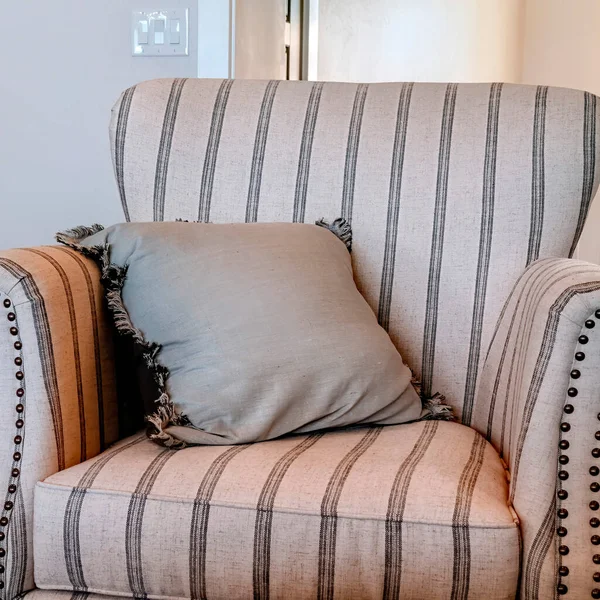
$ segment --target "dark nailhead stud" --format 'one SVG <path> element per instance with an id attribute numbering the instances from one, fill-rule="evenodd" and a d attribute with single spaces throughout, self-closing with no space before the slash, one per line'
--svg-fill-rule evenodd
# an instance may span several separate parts
<path id="1" fill-rule="evenodd" d="M 566 404 L 564 407 L 564 412 L 567 414 L 572 414 L 574 411 L 574 406 L 571 404 Z"/>
<path id="2" fill-rule="evenodd" d="M 3 558 L 6 554 L 6 550 L 4 548 L 0 548 L 0 558 Z"/>
<path id="3" fill-rule="evenodd" d="M 22 437 L 19 435 L 18 435 L 14 437 L 14 443 L 18 445 L 21 444 L 22 440 Z"/>
<path id="4" fill-rule="evenodd" d="M 12 477 L 17 477 L 19 476 L 20 472 L 18 468 L 13 468 L 11 472 Z"/>
<path id="5" fill-rule="evenodd" d="M 15 365 L 20 366 L 21 366 L 23 362 L 21 358 L 22 357 L 16 357 L 14 360 Z"/>
<path id="6" fill-rule="evenodd" d="M 573 397 L 577 396 L 578 392 L 579 391 L 575 388 L 572 387 L 568 389 L 568 396 Z"/>
<path id="7" fill-rule="evenodd" d="M 569 475 L 568 471 L 562 470 L 558 472 L 558 478 L 563 481 L 568 479 Z"/>
<path id="8" fill-rule="evenodd" d="M 565 490 L 562 489 L 557 492 L 557 494 L 559 499 L 564 500 L 568 498 L 568 492 Z"/>
<path id="9" fill-rule="evenodd" d="M 5 534 L 2 532 L 0 532 L 0 541 L 3 541 L 5 538 Z M 0 573 L 4 573 L 4 568 L 1 564 L 0 567 Z"/>
<path id="10" fill-rule="evenodd" d="M 6 501 L 4 507 L 7 511 L 12 509 L 13 507 L 13 503 L 10 501 Z"/>
<path id="11" fill-rule="evenodd" d="M 19 413 L 22 413 L 24 410 L 24 405 L 20 404 L 19 403 L 16 407 L 16 411 Z"/>
<path id="12" fill-rule="evenodd" d="M 15 452 L 13 455 L 13 459 L 16 461 L 19 461 L 21 458 L 21 454 L 19 452 Z"/>
<path id="13" fill-rule="evenodd" d="M 595 434 L 595 438 L 598 440 L 600 440 L 600 431 L 596 431 Z"/>
<path id="14" fill-rule="evenodd" d="M 24 377 L 24 375 L 22 371 L 17 371 L 15 375 L 16 379 L 18 380 L 22 380 Z"/>
<path id="15" fill-rule="evenodd" d="M 22 348 L 22 343 L 19 341 L 18 341 L 14 343 L 14 348 L 17 350 L 21 350 Z"/>
<path id="16" fill-rule="evenodd" d="M 568 567 L 564 566 L 561 566 L 559 569 L 559 574 L 561 577 L 565 577 L 569 575 L 569 571 Z"/>
<path id="17" fill-rule="evenodd" d="M 7 318 L 10 322 L 15 321 L 16 317 L 16 315 L 15 314 L 11 312 L 12 313 L 8 313 Z"/>
<path id="18" fill-rule="evenodd" d="M 0 581 L 0 589 L 3 589 L 4 587 L 4 582 L 2 581 Z"/>
<path id="19" fill-rule="evenodd" d="M 15 327 L 11 327 L 9 330 L 10 334 L 14 336 L 16 336 L 18 333 L 18 329 Z"/>
<path id="20" fill-rule="evenodd" d="M 562 519 L 566 519 L 568 516 L 568 510 L 564 508 L 560 508 L 557 512 L 558 517 Z"/>
<path id="21" fill-rule="evenodd" d="M 585 335 L 583 334 L 579 336 L 578 340 L 580 344 L 587 344 L 589 340 L 589 338 Z"/>
<path id="22" fill-rule="evenodd" d="M 590 486 L 590 490 L 593 492 L 597 492 L 600 491 L 600 483 L 596 482 L 593 482 Z"/>
<path id="23" fill-rule="evenodd" d="M 591 537 L 591 543 L 594 545 L 600 545 L 600 536 L 596 535 L 595 535 Z"/>
<path id="24" fill-rule="evenodd" d="M 12 484 L 8 487 L 8 492 L 11 493 L 11 494 L 16 492 L 16 485 Z"/>
<path id="25" fill-rule="evenodd" d="M 591 466 L 589 470 L 590 475 L 595 476 L 597 476 L 600 472 L 600 468 L 596 466 Z"/>
<path id="26" fill-rule="evenodd" d="M 559 463 L 562 465 L 568 464 L 569 460 L 569 457 L 566 455 L 561 455 L 559 458 Z"/>
<path id="27" fill-rule="evenodd" d="M 595 324 L 595 321 L 590 319 L 585 321 L 585 327 L 589 329 L 590 329 L 594 328 Z"/>
<path id="28" fill-rule="evenodd" d="M 8 519 L 7 517 L 3 517 L 1 518 L 0 519 L 0 526 L 6 526 L 8 523 Z"/>
<path id="29" fill-rule="evenodd" d="M 557 530 L 557 535 L 561 537 L 565 537 L 567 534 L 568 533 L 566 528 L 564 527 L 558 527 Z"/>
<path id="30" fill-rule="evenodd" d="M 18 419 L 15 424 L 17 428 L 21 429 L 24 425 L 24 421 L 22 419 Z"/>
<path id="31" fill-rule="evenodd" d="M 593 580 L 596 582 L 600 582 L 600 572 L 595 572 L 593 575 Z"/>
<path id="32" fill-rule="evenodd" d="M 570 429 L 571 428 L 569 423 L 563 422 L 565 423 L 561 423 L 560 427 L 561 431 L 566 432 L 568 432 Z"/>
<path id="33" fill-rule="evenodd" d="M 596 518 L 592 518 L 591 520 L 590 518 L 590 526 L 594 528 L 596 528 L 600 526 L 600 519 Z"/>
<path id="34" fill-rule="evenodd" d="M 563 585 L 562 583 L 557 586 L 557 591 L 559 595 L 566 595 L 568 591 L 568 587 L 564 584 Z"/>
<path id="35" fill-rule="evenodd" d="M 5 308 L 9 308 L 11 306 L 11 302 L 8 298 L 6 299 L 5 299 L 3 303 Z"/>
<path id="36" fill-rule="evenodd" d="M 559 443 L 559 448 L 563 450 L 564 450 L 568 449 L 570 445 L 568 441 L 566 440 L 561 440 Z"/>
<path id="37" fill-rule="evenodd" d="M 595 599 L 599 599 L 600 597 L 600 589 L 594 588 L 591 593 L 591 597 Z"/>
<path id="38" fill-rule="evenodd" d="M 18 388 L 16 394 L 18 397 L 22 397 L 24 394 L 24 389 L 22 388 Z"/>
<path id="39" fill-rule="evenodd" d="M 576 379 L 578 379 L 579 378 L 581 374 L 579 370 L 575 369 L 573 369 L 570 374 L 571 378 Z"/>
<path id="40" fill-rule="evenodd" d="M 575 355 L 575 359 L 578 361 L 583 361 L 585 358 L 585 354 L 582 352 L 576 352 Z"/>
<path id="41" fill-rule="evenodd" d="M 560 545 L 559 548 L 559 554 L 564 556 L 569 554 L 569 550 L 568 546 L 564 545 Z M 598 555 L 598 556 L 600 560 L 600 555 Z"/>
<path id="42" fill-rule="evenodd" d="M 600 554 L 595 554 L 593 557 L 593 562 L 596 564 L 600 564 Z"/>
<path id="43" fill-rule="evenodd" d="M 594 448 L 592 451 L 592 456 L 595 458 L 600 458 L 600 448 Z"/>

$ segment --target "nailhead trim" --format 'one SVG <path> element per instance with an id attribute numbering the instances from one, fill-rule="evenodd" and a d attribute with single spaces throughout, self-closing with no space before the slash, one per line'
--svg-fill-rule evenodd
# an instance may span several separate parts
<path id="1" fill-rule="evenodd" d="M 561 595 L 566 595 L 568 592 L 568 587 L 564 584 L 560 583 L 562 584 L 558 584 L 557 589 L 558 594 Z"/>
<path id="2" fill-rule="evenodd" d="M 15 421 L 16 433 L 14 437 L 13 465 L 11 470 L 2 512 L 0 519 L 0 542 L 4 542 L 6 535 L 5 529 L 9 524 L 9 517 L 14 508 L 13 498 L 18 490 L 19 480 L 21 472 L 19 467 L 22 459 L 22 451 L 23 435 L 22 431 L 24 427 L 25 405 L 24 401 L 25 393 L 25 373 L 23 367 L 24 363 L 22 353 L 23 345 L 19 335 L 18 320 L 16 312 L 13 307 L 6 315 L 7 321 L 11 324 L 9 328 L 10 335 L 17 338 L 13 344 L 14 349 L 18 354 L 13 358 L 14 365 L 18 368 L 15 372 L 15 378 L 19 383 L 14 393 L 18 399 L 15 405 L 15 409 L 17 417 Z M 5 309 L 10 309 L 13 305 L 12 301 L 6 296 L 1 303 Z M 0 545 L 0 559 L 4 559 L 6 555 L 6 549 Z M 0 574 L 5 572 L 5 565 L 0 561 Z M 0 589 L 4 589 L 4 581 L 0 580 Z"/>
<path id="3" fill-rule="evenodd" d="M 600 597 L 600 589 L 596 588 L 594 588 L 591 593 L 591 597 L 595 599 L 599 599 Z"/>

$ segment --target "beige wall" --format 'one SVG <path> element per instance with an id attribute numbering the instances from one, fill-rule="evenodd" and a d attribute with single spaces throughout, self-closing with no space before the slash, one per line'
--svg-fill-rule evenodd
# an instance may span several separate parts
<path id="1" fill-rule="evenodd" d="M 523 54 L 522 81 L 526 83 L 551 85 L 584 89 L 600 95 L 600 0 L 527 0 Z M 579 258 L 600 264 L 600 198 L 596 197 L 591 209 L 578 251 Z"/>
<path id="2" fill-rule="evenodd" d="M 320 0 L 318 79 L 346 81 L 488 81 L 493 80 L 518 81 L 520 77 L 522 44 L 523 0 Z"/>

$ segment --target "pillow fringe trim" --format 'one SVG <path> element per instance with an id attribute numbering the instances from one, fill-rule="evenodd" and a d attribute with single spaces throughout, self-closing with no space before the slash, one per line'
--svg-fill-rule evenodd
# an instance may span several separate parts
<path id="1" fill-rule="evenodd" d="M 166 390 L 166 384 L 169 374 L 168 369 L 160 363 L 157 357 L 161 348 L 159 344 L 148 342 L 141 331 L 133 325 L 122 298 L 122 289 L 126 279 L 128 264 L 122 267 L 110 261 L 110 245 L 107 241 L 105 244 L 87 247 L 80 244 L 81 240 L 102 230 L 103 226 L 95 225 L 91 227 L 79 227 L 57 234 L 55 240 L 99 263 L 101 274 L 100 280 L 105 289 L 105 295 L 108 308 L 113 316 L 116 329 L 122 335 L 129 336 L 140 349 L 146 366 L 151 373 L 159 394 L 155 402 L 156 408 L 154 413 L 146 416 L 147 428 L 146 433 L 148 438 L 162 446 L 172 449 L 181 449 L 187 446 L 185 442 L 175 438 L 165 430 L 169 425 L 180 426 L 190 426 L 189 419 L 176 411 L 173 403 Z"/>
<path id="2" fill-rule="evenodd" d="M 331 224 L 324 217 L 315 222 L 315 225 L 327 229 L 339 238 L 345 245 L 350 253 L 352 250 L 352 231 L 351 224 L 346 219 L 340 218 L 335 219 Z"/>
<path id="3" fill-rule="evenodd" d="M 419 396 L 421 400 L 423 410 L 428 411 L 417 420 L 437 420 L 454 421 L 457 420 L 452 407 L 448 404 L 444 395 L 436 393 L 429 398 L 423 398 L 422 386 L 421 381 L 412 373 L 411 384 Z"/>

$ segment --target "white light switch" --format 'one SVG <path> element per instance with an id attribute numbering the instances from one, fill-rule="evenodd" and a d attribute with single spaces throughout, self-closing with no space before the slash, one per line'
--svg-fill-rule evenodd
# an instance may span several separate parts
<path id="1" fill-rule="evenodd" d="M 131 28 L 132 52 L 133 56 L 185 56 L 189 55 L 188 40 L 188 9 L 173 9 L 163 10 L 158 9 L 154 10 L 134 11 L 132 15 Z"/>

